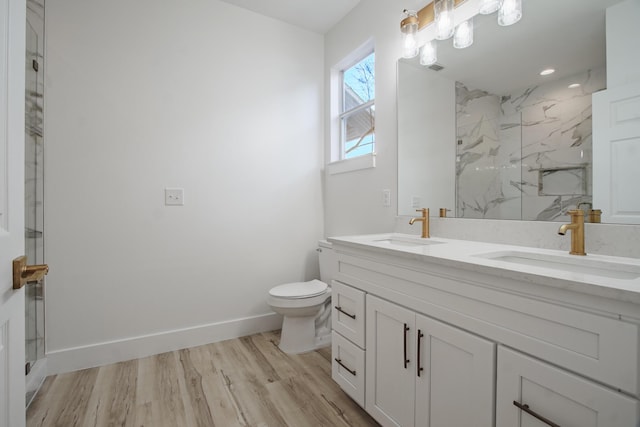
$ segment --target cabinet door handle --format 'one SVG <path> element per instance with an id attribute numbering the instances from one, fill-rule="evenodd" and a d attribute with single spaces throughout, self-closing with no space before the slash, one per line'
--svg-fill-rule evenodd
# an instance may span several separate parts
<path id="1" fill-rule="evenodd" d="M 421 372 L 425 368 L 421 367 L 421 340 L 424 336 L 424 335 L 419 328 L 418 330 L 417 337 L 417 376 L 419 377 L 421 376 Z"/>
<path id="2" fill-rule="evenodd" d="M 407 357 L 407 333 L 410 329 L 406 323 L 404 323 L 404 341 L 403 345 L 404 349 L 403 348 L 404 358 L 403 356 L 404 364 L 404 368 L 407 369 L 407 366 L 410 361 Z"/>
<path id="3" fill-rule="evenodd" d="M 341 359 L 335 358 L 334 360 L 342 367 L 350 373 L 351 375 L 356 376 L 356 370 L 352 370 L 350 369 L 342 363 Z"/>
<path id="4" fill-rule="evenodd" d="M 356 319 L 356 315 L 355 314 L 351 314 L 347 312 L 344 311 L 341 307 L 342 306 L 335 306 L 335 309 L 342 313 L 343 314 L 355 320 Z"/>
<path id="5" fill-rule="evenodd" d="M 544 417 L 538 414 L 534 411 L 530 409 L 529 405 L 525 404 L 522 404 L 516 401 L 513 401 L 513 404 L 517 407 L 523 411 L 527 413 L 544 423 L 552 427 L 560 427 L 560 425 L 555 423 Z"/>

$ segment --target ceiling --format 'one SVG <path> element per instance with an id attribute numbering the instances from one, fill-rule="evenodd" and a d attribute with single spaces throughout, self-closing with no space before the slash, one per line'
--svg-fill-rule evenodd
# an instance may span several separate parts
<path id="1" fill-rule="evenodd" d="M 350 10 L 358 4 L 360 0 L 221 0 L 227 3 L 232 4 L 253 11 L 257 13 L 289 23 L 320 34 L 326 33 L 345 16 L 347 15 Z"/>

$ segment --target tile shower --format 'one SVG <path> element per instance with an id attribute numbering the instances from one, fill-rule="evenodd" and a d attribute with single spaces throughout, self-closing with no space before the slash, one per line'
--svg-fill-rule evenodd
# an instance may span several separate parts
<path id="1" fill-rule="evenodd" d="M 43 201 L 44 197 L 43 102 L 44 87 L 43 76 L 44 28 L 44 0 L 27 0 L 26 66 L 25 121 L 25 251 L 29 264 L 44 264 L 44 210 Z M 40 385 L 45 373 L 44 360 L 45 353 L 44 296 L 43 282 L 36 284 L 27 284 L 25 290 L 25 324 L 26 328 L 25 357 L 25 368 L 27 391 L 26 400 L 28 404 Z"/>
<path id="2" fill-rule="evenodd" d="M 470 89 L 460 82 L 456 83 L 456 110 L 457 133 L 456 178 L 457 217 L 538 220 L 566 220 L 566 211 L 578 207 L 591 208 L 591 171 L 592 143 L 591 126 L 591 94 L 606 87 L 605 67 L 572 76 L 561 78 L 545 84 L 529 87 L 507 94 L 495 94 L 479 89 Z M 580 83 L 579 87 L 568 88 L 571 83 Z"/>

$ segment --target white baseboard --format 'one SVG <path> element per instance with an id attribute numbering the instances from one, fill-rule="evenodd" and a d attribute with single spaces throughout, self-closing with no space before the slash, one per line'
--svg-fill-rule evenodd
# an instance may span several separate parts
<path id="1" fill-rule="evenodd" d="M 47 361 L 48 375 L 52 375 L 140 358 L 184 348 L 197 346 L 272 330 L 280 329 L 282 325 L 282 316 L 275 313 L 267 314 L 204 325 L 113 341 L 47 352 Z"/>

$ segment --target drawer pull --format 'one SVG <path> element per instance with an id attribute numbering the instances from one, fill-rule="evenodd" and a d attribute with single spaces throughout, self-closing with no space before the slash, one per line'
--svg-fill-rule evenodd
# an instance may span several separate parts
<path id="1" fill-rule="evenodd" d="M 356 315 L 355 314 L 351 314 L 347 312 L 344 311 L 341 307 L 342 306 L 335 306 L 335 309 L 342 313 L 343 314 L 355 320 L 356 319 Z"/>
<path id="2" fill-rule="evenodd" d="M 404 357 L 403 356 L 404 362 L 404 368 L 407 369 L 407 366 L 410 361 L 407 357 L 407 333 L 410 329 L 406 323 L 404 325 L 404 338 L 403 347 L 404 347 L 403 351 Z"/>
<path id="3" fill-rule="evenodd" d="M 341 359 L 335 358 L 334 360 L 343 368 L 347 370 L 351 375 L 356 376 L 356 371 L 350 369 L 342 363 Z"/>
<path id="4" fill-rule="evenodd" d="M 530 409 L 529 405 L 525 404 L 522 404 L 516 401 L 513 401 L 513 404 L 517 407 L 523 411 L 527 413 L 544 423 L 552 427 L 560 427 L 559 425 L 538 414 L 532 410 Z"/>
<path id="5" fill-rule="evenodd" d="M 421 371 L 425 370 L 424 369 L 421 365 L 421 340 L 424 336 L 424 335 L 419 328 L 418 330 L 417 339 L 417 376 L 420 377 L 421 375 Z"/>

